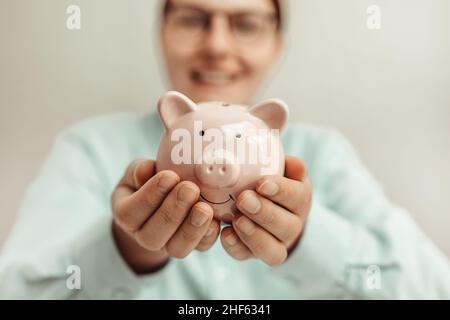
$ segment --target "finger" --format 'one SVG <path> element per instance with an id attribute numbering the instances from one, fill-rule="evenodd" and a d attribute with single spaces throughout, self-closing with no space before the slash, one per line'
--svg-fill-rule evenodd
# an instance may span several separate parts
<path id="1" fill-rule="evenodd" d="M 309 212 L 311 205 L 312 192 L 313 188 L 311 180 L 309 177 L 307 167 L 303 160 L 291 156 L 287 156 L 285 163 L 285 177 L 295 180 L 299 180 L 305 183 L 305 190 L 307 194 L 305 200 L 306 202 L 301 206 L 300 210 L 300 214 L 304 214 Z"/>
<path id="2" fill-rule="evenodd" d="M 262 260 L 266 263 L 272 266 L 278 265 L 284 262 L 287 257 L 287 249 L 285 245 L 261 227 L 257 225 L 245 216 L 241 216 L 233 220 L 233 227 L 239 237 L 252 253 L 256 257 Z"/>
<path id="3" fill-rule="evenodd" d="M 285 208 L 289 211 L 298 215 L 304 214 L 308 212 L 311 201 L 312 193 L 312 188 L 308 178 L 303 181 L 299 181 L 276 175 L 266 176 L 258 181 L 255 187 L 256 191 L 261 195 Z"/>
<path id="4" fill-rule="evenodd" d="M 207 204 L 203 202 L 197 202 L 192 208 L 189 216 L 185 219 L 183 223 L 166 245 L 166 249 L 170 256 L 177 258 L 184 258 L 198 245 L 207 231 L 213 218 L 213 209 Z"/>
<path id="5" fill-rule="evenodd" d="M 153 215 L 145 222 L 143 226 L 134 233 L 139 244 L 149 250 L 154 251 L 162 249 L 167 242 L 179 227 L 189 213 L 192 206 L 197 202 L 200 192 L 197 185 L 189 181 L 182 181 L 176 185 Z"/>
<path id="6" fill-rule="evenodd" d="M 159 207 L 165 198 L 175 186 L 179 182 L 180 178 L 173 171 L 161 171 L 154 176 L 149 180 L 138 190 L 129 194 L 129 188 L 123 185 L 117 188 L 113 195 L 113 210 L 116 221 L 125 231 L 132 233 L 138 230 L 145 222 Z"/>
<path id="7" fill-rule="evenodd" d="M 227 253 L 234 258 L 241 261 L 254 257 L 252 253 L 242 241 L 241 241 L 232 227 L 227 227 L 222 230 L 221 235 L 221 241 L 222 245 Z"/>
<path id="8" fill-rule="evenodd" d="M 280 240 L 288 246 L 297 238 L 301 231 L 302 227 L 302 220 L 297 216 L 282 207 L 250 190 L 246 190 L 239 195 L 236 200 L 236 204 L 240 212 Z"/>
<path id="9" fill-rule="evenodd" d="M 154 175 L 155 171 L 156 165 L 155 161 L 151 160 L 134 160 L 128 167 L 123 177 L 119 183 L 119 185 L 123 185 L 128 187 L 131 189 L 137 190 Z"/>
<path id="10" fill-rule="evenodd" d="M 204 236 L 197 246 L 195 250 L 201 251 L 205 251 L 211 248 L 212 246 L 216 241 L 220 233 L 220 223 L 217 219 L 213 219 L 211 222 L 209 227 Z"/>
<path id="11" fill-rule="evenodd" d="M 117 186 L 113 195 L 120 198 L 131 195 L 137 190 L 148 180 L 154 175 L 155 169 L 155 162 L 152 160 L 134 160 L 127 168 L 125 173 L 119 182 Z"/>
<path id="12" fill-rule="evenodd" d="M 284 176 L 291 179 L 301 181 L 305 179 L 308 176 L 307 169 L 306 165 L 303 160 L 300 159 L 292 156 L 286 156 L 285 163 L 285 169 Z"/>

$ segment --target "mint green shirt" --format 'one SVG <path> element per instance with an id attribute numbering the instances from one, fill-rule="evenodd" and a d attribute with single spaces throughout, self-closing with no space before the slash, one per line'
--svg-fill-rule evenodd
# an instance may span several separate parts
<path id="1" fill-rule="evenodd" d="M 420 230 L 406 210 L 391 203 L 380 185 L 362 164 L 350 143 L 339 133 L 327 129 L 304 125 L 290 125 L 281 136 L 286 153 L 301 158 L 306 162 L 314 189 L 313 203 L 301 242 L 286 262 L 280 266 L 271 267 L 256 259 L 241 262 L 229 257 L 218 240 L 208 252 L 194 252 L 184 259 L 172 259 L 166 267 L 153 274 L 138 277 L 127 266 L 116 249 L 111 232 L 111 193 L 132 159 L 155 159 L 163 128 L 155 112 L 144 115 L 119 114 L 89 119 L 67 129 L 59 135 L 42 169 L 27 191 L 17 222 L 0 256 L 0 298 L 105 299 L 115 298 L 136 299 L 230 299 L 393 298 L 450 298 L 450 266 L 448 260 Z M 79 267 L 81 286 L 78 290 L 69 285 L 73 265 Z"/>

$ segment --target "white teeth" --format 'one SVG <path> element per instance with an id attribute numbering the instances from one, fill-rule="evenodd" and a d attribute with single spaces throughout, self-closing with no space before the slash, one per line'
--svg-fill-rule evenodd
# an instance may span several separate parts
<path id="1" fill-rule="evenodd" d="M 232 76 L 229 75 L 222 72 L 210 71 L 195 71 L 194 74 L 195 78 L 204 82 L 209 83 L 215 85 L 224 85 L 228 83 L 232 80 Z"/>

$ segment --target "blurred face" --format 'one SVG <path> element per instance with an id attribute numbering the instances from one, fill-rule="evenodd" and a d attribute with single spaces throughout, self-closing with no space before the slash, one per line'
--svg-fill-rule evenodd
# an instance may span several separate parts
<path id="1" fill-rule="evenodd" d="M 170 0 L 169 9 L 162 24 L 161 33 L 162 46 L 168 74 L 173 89 L 182 92 L 196 102 L 209 101 L 223 101 L 234 103 L 247 104 L 259 88 L 266 75 L 277 60 L 281 49 L 281 37 L 277 31 L 276 10 L 271 0 Z"/>

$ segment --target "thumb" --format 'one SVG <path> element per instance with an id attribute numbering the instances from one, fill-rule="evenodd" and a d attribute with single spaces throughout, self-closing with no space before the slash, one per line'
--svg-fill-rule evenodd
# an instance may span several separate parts
<path id="1" fill-rule="evenodd" d="M 144 185 L 154 174 L 156 169 L 156 166 L 155 161 L 151 160 L 140 160 L 136 166 L 134 172 L 134 180 L 136 185 L 136 189 L 138 189 Z"/>
<path id="2" fill-rule="evenodd" d="M 305 163 L 301 159 L 291 156 L 286 156 L 285 163 L 285 169 L 284 176 L 291 179 L 300 181 L 304 180 L 307 176 L 307 169 Z"/>

